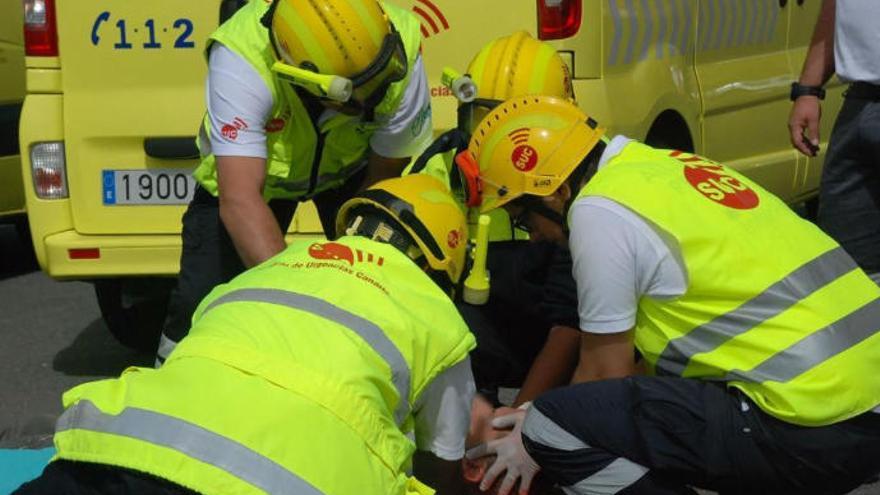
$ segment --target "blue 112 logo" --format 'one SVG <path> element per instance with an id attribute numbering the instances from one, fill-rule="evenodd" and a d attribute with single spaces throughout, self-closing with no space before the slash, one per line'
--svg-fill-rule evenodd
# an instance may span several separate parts
<path id="1" fill-rule="evenodd" d="M 171 29 L 178 32 L 173 45 L 174 49 L 186 49 L 195 47 L 195 42 L 190 40 L 194 28 L 191 19 L 179 18 L 173 22 Z M 148 19 L 143 23 L 147 39 L 141 44 L 144 49 L 157 49 L 162 48 L 162 44 L 157 37 L 157 31 L 161 29 L 164 34 L 170 31 L 168 27 L 157 27 L 154 19 Z M 129 41 L 127 24 L 125 19 L 120 19 L 115 22 L 118 36 L 117 40 L 113 45 L 113 49 L 131 49 L 135 46 Z M 101 37 L 99 33 L 101 26 L 111 20 L 111 12 L 105 11 L 98 15 L 93 25 L 91 33 L 91 41 L 94 46 L 98 46 L 101 41 Z M 139 29 L 134 27 L 133 32 L 138 33 Z"/>

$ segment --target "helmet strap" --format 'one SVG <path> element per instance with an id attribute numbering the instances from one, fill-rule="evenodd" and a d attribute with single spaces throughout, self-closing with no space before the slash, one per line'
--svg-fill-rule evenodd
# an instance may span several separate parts
<path id="1" fill-rule="evenodd" d="M 390 244 L 413 260 L 424 257 L 418 246 L 399 224 L 377 210 L 364 208 L 353 213 L 353 217 L 345 231 L 345 235 L 366 237 L 374 241 Z"/>
<path id="2" fill-rule="evenodd" d="M 563 219 L 567 217 L 569 211 L 572 205 L 577 198 L 582 187 L 591 180 L 598 170 L 599 161 L 607 146 L 606 140 L 600 140 L 575 169 L 567 180 L 572 192 L 564 207 L 564 215 Z M 563 220 L 562 225 L 567 235 L 568 232 L 568 223 Z"/>

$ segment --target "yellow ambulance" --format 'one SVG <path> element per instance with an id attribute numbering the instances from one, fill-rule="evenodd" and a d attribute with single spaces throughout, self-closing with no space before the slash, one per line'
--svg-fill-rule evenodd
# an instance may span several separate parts
<path id="1" fill-rule="evenodd" d="M 21 226 L 24 219 L 25 203 L 20 164 L 18 135 L 19 117 L 25 94 L 24 62 L 21 0 L 0 0 L 0 222 L 5 223 L 13 222 Z"/>
<path id="2" fill-rule="evenodd" d="M 24 0 L 27 74 L 27 93 L 22 116 L 21 143 L 27 202 L 36 253 L 42 268 L 54 278 L 95 280 L 98 299 L 110 329 L 124 344 L 147 348 L 155 342 L 169 288 L 178 269 L 181 215 L 195 187 L 190 172 L 196 163 L 194 137 L 204 112 L 205 40 L 210 32 L 245 0 L 174 1 Z M 438 131 L 453 126 L 456 100 L 439 81 L 444 65 L 464 70 L 472 54 L 493 38 L 523 29 L 554 44 L 569 64 L 578 101 L 585 110 L 614 131 L 658 145 L 699 152 L 736 167 L 791 203 L 814 196 L 823 160 L 800 157 L 787 142 L 788 85 L 797 77 L 821 3 L 816 0 L 390 0 L 412 11 L 421 21 L 425 62 L 430 76 L 435 127 Z M 296 235 L 316 235 L 320 230 L 312 209 L 298 213 L 289 231 Z M 840 87 L 831 90 L 822 129 L 826 140 L 840 99 Z"/>

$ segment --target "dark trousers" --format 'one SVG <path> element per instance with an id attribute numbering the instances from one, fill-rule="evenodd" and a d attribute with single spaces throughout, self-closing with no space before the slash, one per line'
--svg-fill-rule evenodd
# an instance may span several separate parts
<path id="1" fill-rule="evenodd" d="M 830 140 L 820 185 L 820 201 L 818 213 L 818 225 L 840 244 L 855 260 L 861 268 L 870 274 L 880 273 L 880 87 L 857 82 L 845 94 L 845 101 L 838 115 Z"/>
<path id="2" fill-rule="evenodd" d="M 167 314 L 157 355 L 157 364 L 164 362 L 176 344 L 186 336 L 190 328 L 192 316 L 201 300 L 216 286 L 227 282 L 242 272 L 245 268 L 220 217 L 218 199 L 199 186 L 182 220 L 182 251 L 177 285 L 170 296 Z M 354 175 L 339 188 L 322 192 L 313 197 L 325 235 L 329 238 L 335 237 L 335 216 L 340 206 L 358 190 L 366 174 L 364 169 Z M 269 205 L 282 232 L 286 232 L 299 202 L 292 200 L 272 200 Z"/>
<path id="3" fill-rule="evenodd" d="M 38 478 L 24 484 L 15 491 L 12 495 L 142 495 L 146 494 L 165 495 L 196 495 L 196 492 L 159 478 L 143 473 L 122 468 L 90 463 L 59 460 L 49 464 Z"/>
<path id="4" fill-rule="evenodd" d="M 578 326 L 577 305 L 575 283 L 571 274 L 571 260 L 568 250 L 549 243 L 533 243 L 526 241 L 503 241 L 491 243 L 486 264 L 491 274 L 490 295 L 487 305 L 475 306 L 462 302 L 458 303 L 459 311 L 477 340 L 477 347 L 471 354 L 471 361 L 477 389 L 488 398 L 496 401 L 498 387 L 520 387 L 536 356 L 540 352 L 552 325 Z"/>
<path id="5" fill-rule="evenodd" d="M 523 439 L 526 449 L 549 478 L 573 494 L 601 493 L 662 495 L 695 493 L 689 486 L 711 489 L 721 493 L 764 494 L 805 494 L 828 495 L 848 493 L 880 471 L 880 414 L 869 412 L 846 421 L 823 427 L 803 427 L 781 421 L 763 412 L 742 393 L 715 383 L 681 378 L 634 377 L 581 384 L 552 391 L 534 401 L 523 427 Z"/>

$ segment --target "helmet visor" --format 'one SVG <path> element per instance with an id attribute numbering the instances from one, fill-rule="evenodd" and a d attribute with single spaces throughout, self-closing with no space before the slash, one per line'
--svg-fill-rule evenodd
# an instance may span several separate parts
<path id="1" fill-rule="evenodd" d="M 403 80 L 406 76 L 408 68 L 407 57 L 399 33 L 393 30 L 384 38 L 379 55 L 365 70 L 351 77 L 353 87 L 352 98 L 357 103 L 365 107 L 376 106 L 383 99 L 388 88 L 393 83 Z"/>
<path id="2" fill-rule="evenodd" d="M 499 100 L 478 98 L 470 102 L 461 104 L 458 110 L 459 128 L 465 132 L 470 137 L 479 124 L 492 110 L 503 102 Z"/>

